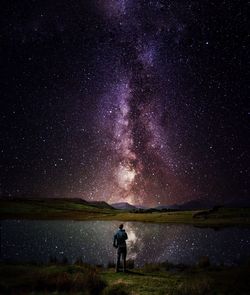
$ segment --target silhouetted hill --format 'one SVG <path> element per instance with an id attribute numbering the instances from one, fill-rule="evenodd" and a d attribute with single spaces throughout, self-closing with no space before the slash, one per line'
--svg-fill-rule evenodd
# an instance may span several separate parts
<path id="1" fill-rule="evenodd" d="M 115 203 L 111 204 L 112 207 L 116 209 L 131 210 L 136 209 L 136 207 L 126 202 L 121 202 L 119 203 Z"/>
<path id="2" fill-rule="evenodd" d="M 89 202 L 83 199 L 79 198 L 45 198 L 47 199 L 42 199 L 40 200 L 45 200 L 46 202 L 51 201 L 58 201 L 73 202 L 83 204 L 87 204 L 85 205 L 89 204 Z M 34 199 L 32 200 L 36 200 L 38 199 Z"/>
<path id="3" fill-rule="evenodd" d="M 240 199 L 234 198 L 236 199 L 227 200 L 223 202 L 223 201 L 218 202 L 209 200 L 207 199 L 201 200 L 203 199 L 193 200 L 181 204 L 173 205 L 177 208 L 175 209 L 183 210 L 208 209 L 212 208 L 216 206 L 220 206 L 230 208 L 239 208 L 250 207 L 250 199 L 244 198 L 238 198 Z"/>
<path id="4" fill-rule="evenodd" d="M 113 209 L 113 207 L 104 201 L 92 201 L 88 202 L 88 204 L 99 208 L 106 209 Z"/>
<path id="5" fill-rule="evenodd" d="M 167 205 L 161 205 L 156 207 L 155 209 L 160 210 L 170 209 L 173 210 L 188 210 L 205 209 L 214 207 L 215 203 L 208 200 L 193 200 L 179 204 Z"/>

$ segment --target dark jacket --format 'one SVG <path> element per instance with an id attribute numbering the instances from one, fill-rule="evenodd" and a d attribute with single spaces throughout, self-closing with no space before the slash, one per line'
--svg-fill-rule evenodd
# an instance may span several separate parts
<path id="1" fill-rule="evenodd" d="M 117 248 L 120 247 L 126 247 L 126 241 L 128 238 L 127 234 L 124 229 L 119 229 L 114 236 L 113 242 L 113 246 Z"/>

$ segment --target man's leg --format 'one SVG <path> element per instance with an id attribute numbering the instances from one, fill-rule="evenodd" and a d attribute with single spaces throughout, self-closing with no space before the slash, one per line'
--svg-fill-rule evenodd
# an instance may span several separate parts
<path id="1" fill-rule="evenodd" d="M 126 270 L 126 260 L 127 250 L 125 246 L 123 249 L 122 257 L 123 261 L 123 272 L 127 271 Z"/>
<path id="2" fill-rule="evenodd" d="M 116 272 L 120 271 L 119 270 L 120 262 L 121 255 L 121 251 L 119 247 L 117 250 L 117 259 L 116 268 Z"/>

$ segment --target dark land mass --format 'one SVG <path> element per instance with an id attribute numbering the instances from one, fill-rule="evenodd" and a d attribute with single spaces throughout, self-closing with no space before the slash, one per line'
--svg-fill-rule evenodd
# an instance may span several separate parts
<path id="1" fill-rule="evenodd" d="M 143 268 L 137 269 L 131 269 L 126 273 L 115 273 L 113 268 L 107 268 L 92 266 L 77 261 L 76 264 L 68 265 L 64 263 L 60 264 L 37 265 L 33 264 L 0 264 L 0 294 L 50 294 L 115 295 L 160 295 L 164 294 L 179 295 L 202 295 L 206 294 L 223 295 L 249 294 L 250 286 L 250 267 L 247 263 L 241 266 L 227 267 L 221 266 L 213 267 L 205 263 L 194 266 L 177 265 L 175 266 L 168 263 L 154 264 L 146 264 Z"/>
<path id="2" fill-rule="evenodd" d="M 213 208 L 200 210 L 185 210 L 185 211 L 174 209 L 144 209 L 122 210 L 115 209 L 106 203 L 104 202 L 92 202 L 90 203 L 81 199 L 54 199 L 14 199 L 12 200 L 0 199 L 0 219 L 60 219 L 83 220 L 110 220 L 131 221 L 150 222 L 169 223 L 192 224 L 198 226 L 204 226 L 219 227 L 236 225 L 241 226 L 250 226 L 250 208 L 226 208 L 219 206 Z"/>
<path id="3" fill-rule="evenodd" d="M 111 206 L 116 209 L 127 210 L 134 210 L 138 208 L 137 206 L 134 206 L 126 202 L 122 202 L 118 203 L 112 203 Z"/>

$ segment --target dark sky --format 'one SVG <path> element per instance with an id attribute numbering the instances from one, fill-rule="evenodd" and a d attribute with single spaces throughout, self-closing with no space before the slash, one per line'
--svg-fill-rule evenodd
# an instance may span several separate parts
<path id="1" fill-rule="evenodd" d="M 170 204 L 199 198 L 223 202 L 233 199 L 249 197 L 249 118 L 248 85 L 246 73 L 247 59 L 247 12 L 246 1 L 200 1 L 180 0 L 176 1 L 108 0 L 63 0 L 47 1 L 6 1 L 1 13 L 1 66 L 2 72 L 1 83 L 0 194 L 6 196 L 80 197 L 111 202 L 125 201 L 149 205 Z"/>

